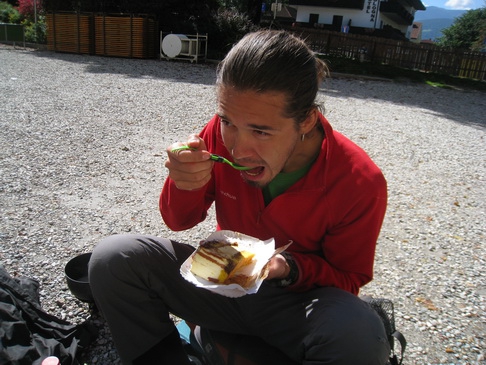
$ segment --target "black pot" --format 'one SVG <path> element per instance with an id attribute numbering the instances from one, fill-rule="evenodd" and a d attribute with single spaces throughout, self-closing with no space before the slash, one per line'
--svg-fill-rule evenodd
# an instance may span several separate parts
<path id="1" fill-rule="evenodd" d="M 87 303 L 94 303 L 94 299 L 91 290 L 88 278 L 88 264 L 91 257 L 91 253 L 86 253 L 78 256 L 72 259 L 66 264 L 65 269 L 65 275 L 67 284 L 69 289 L 74 296 L 80 300 Z"/>

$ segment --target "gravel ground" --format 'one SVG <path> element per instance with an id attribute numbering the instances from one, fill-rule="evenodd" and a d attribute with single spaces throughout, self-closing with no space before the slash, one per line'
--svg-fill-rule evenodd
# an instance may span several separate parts
<path id="1" fill-rule="evenodd" d="M 121 232 L 133 232 L 167 236 L 194 244 L 214 231 L 214 213 L 203 223 L 189 231 L 173 233 L 162 223 L 157 206 L 159 192 L 167 173 L 163 165 L 165 147 L 199 130 L 215 111 L 215 66 L 148 60 L 131 60 L 18 49 L 0 44 L 0 210 L 0 261 L 12 275 L 24 275 L 40 280 L 42 305 L 47 312 L 75 323 L 91 318 L 100 330 L 100 337 L 85 353 L 86 364 L 115 364 L 119 361 L 103 319 L 71 295 L 65 283 L 63 269 L 67 261 L 77 254 L 90 251 L 102 237 Z M 333 126 L 361 145 L 383 170 L 389 184 L 389 208 L 377 249 L 375 280 L 363 289 L 363 294 L 394 299 L 397 325 L 409 341 L 404 364 L 485 364 L 486 330 L 485 227 L 486 165 L 486 106 L 484 93 L 442 89 L 416 84 L 335 77 L 323 83 L 319 97 Z"/>

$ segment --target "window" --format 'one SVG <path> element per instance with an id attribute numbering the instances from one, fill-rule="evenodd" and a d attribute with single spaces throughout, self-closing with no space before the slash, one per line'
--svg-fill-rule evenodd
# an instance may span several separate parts
<path id="1" fill-rule="evenodd" d="M 332 24 L 333 28 L 334 28 L 340 31 L 343 23 L 343 16 L 335 15 L 334 14 Z"/>
<path id="2" fill-rule="evenodd" d="M 318 24 L 319 22 L 319 14 L 309 14 L 309 22 L 311 25 Z"/>

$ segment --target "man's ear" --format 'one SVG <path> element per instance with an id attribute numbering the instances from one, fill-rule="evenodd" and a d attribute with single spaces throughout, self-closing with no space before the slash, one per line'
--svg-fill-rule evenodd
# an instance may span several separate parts
<path id="1" fill-rule="evenodd" d="M 299 125 L 300 131 L 299 129 L 300 134 L 306 134 L 313 130 L 319 121 L 318 122 L 319 116 L 318 109 L 314 107 L 309 113 L 305 120 Z"/>

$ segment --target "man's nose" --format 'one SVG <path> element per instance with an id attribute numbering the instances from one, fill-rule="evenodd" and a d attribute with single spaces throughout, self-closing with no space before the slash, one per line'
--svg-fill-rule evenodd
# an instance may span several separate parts
<path id="1" fill-rule="evenodd" d="M 251 153 L 252 147 L 251 142 L 249 138 L 243 135 L 239 134 L 240 135 L 236 136 L 233 142 L 232 146 L 231 151 L 230 151 L 234 159 L 240 160 L 246 158 L 251 157 Z"/>

